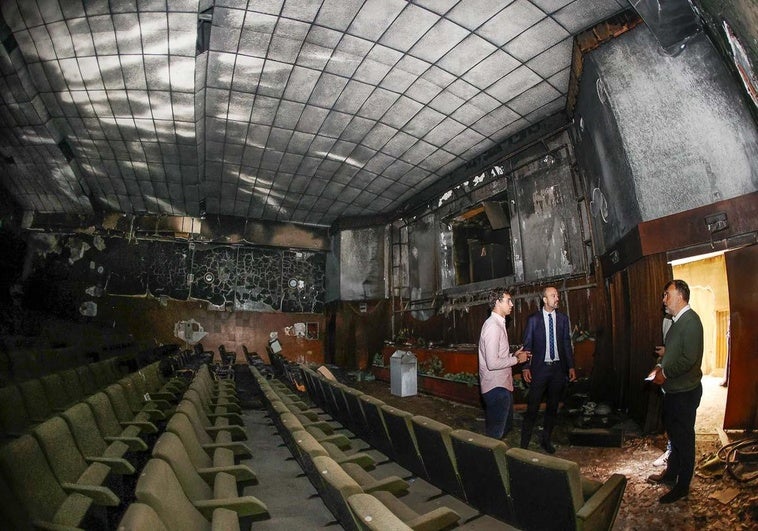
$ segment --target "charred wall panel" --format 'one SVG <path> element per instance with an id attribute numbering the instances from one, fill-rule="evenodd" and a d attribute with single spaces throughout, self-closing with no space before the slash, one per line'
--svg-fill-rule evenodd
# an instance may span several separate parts
<path id="1" fill-rule="evenodd" d="M 340 233 L 339 253 L 340 259 L 340 300 L 364 300 L 385 298 L 384 266 L 385 230 L 382 226 L 365 229 L 345 230 Z"/>
<path id="2" fill-rule="evenodd" d="M 516 207 L 518 214 L 525 281 L 532 281 L 580 272 L 584 271 L 583 242 L 581 223 L 569 160 L 556 154 L 552 159 L 540 160 L 529 165 L 515 177 Z"/>
<path id="3" fill-rule="evenodd" d="M 590 200 L 604 200 L 592 191 L 597 187 L 604 193 L 606 207 L 597 209 L 594 225 L 597 241 L 597 254 L 602 254 L 639 223 L 749 193 L 758 189 L 758 131 L 733 79 L 710 42 L 702 35 L 695 37 L 677 57 L 660 54 L 658 45 L 647 27 L 641 25 L 585 55 L 584 66 L 573 132 L 578 160 L 587 184 L 585 192 Z"/>

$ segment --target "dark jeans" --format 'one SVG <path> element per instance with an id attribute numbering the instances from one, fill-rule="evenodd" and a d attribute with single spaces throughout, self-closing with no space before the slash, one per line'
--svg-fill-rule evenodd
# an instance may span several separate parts
<path id="1" fill-rule="evenodd" d="M 512 409 L 513 403 L 512 392 L 505 388 L 501 387 L 496 387 L 482 395 L 485 406 L 485 431 L 487 436 L 500 439 L 510 430 L 510 421 L 512 421 Z"/>
<path id="2" fill-rule="evenodd" d="M 668 460 L 665 476 L 671 479 L 676 479 L 676 487 L 688 490 L 693 475 L 695 460 L 695 428 L 696 412 L 702 396 L 702 384 L 699 384 L 694 390 L 678 393 L 665 393 L 663 403 L 663 423 L 672 447 Z"/>
<path id="3" fill-rule="evenodd" d="M 546 407 L 544 419 L 544 428 L 542 436 L 543 441 L 550 442 L 552 432 L 557 421 L 557 413 L 560 400 L 567 383 L 567 377 L 560 363 L 548 366 L 543 366 L 537 371 L 532 370 L 532 381 L 529 386 L 527 398 L 527 408 L 522 425 L 521 442 L 522 448 L 526 448 L 530 442 L 533 429 L 543 395 L 546 395 Z"/>

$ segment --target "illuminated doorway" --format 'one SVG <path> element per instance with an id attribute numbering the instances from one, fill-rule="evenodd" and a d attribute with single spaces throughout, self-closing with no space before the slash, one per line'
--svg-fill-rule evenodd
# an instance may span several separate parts
<path id="1" fill-rule="evenodd" d="M 672 261 L 673 277 L 686 281 L 690 288 L 690 306 L 700 315 L 704 332 L 704 350 L 702 366 L 703 378 L 703 395 L 697 416 L 696 433 L 713 433 L 723 427 L 727 396 L 727 368 L 729 352 L 729 291 L 726 265 L 723 252 L 709 254 Z"/>

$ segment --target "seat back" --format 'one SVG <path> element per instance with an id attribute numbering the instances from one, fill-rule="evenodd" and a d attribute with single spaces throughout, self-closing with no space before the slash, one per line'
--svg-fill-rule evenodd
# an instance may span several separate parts
<path id="1" fill-rule="evenodd" d="M 137 500 L 150 506 L 159 518 L 169 530 L 184 531 L 211 531 L 211 524 L 195 507 L 185 494 L 180 483 L 170 465 L 161 459 L 154 458 L 149 460 L 141 474 L 135 490 Z"/>
<path id="2" fill-rule="evenodd" d="M 134 419 L 135 410 L 134 412 L 130 405 L 123 387 L 117 383 L 106 386 L 104 390 L 109 400 L 119 422 L 128 422 Z"/>
<path id="3" fill-rule="evenodd" d="M 166 426 L 166 432 L 171 432 L 179 437 L 193 464 L 197 468 L 206 468 L 213 465 L 211 458 L 201 445 L 189 419 L 186 414 L 179 414 L 173 414 Z"/>
<path id="4" fill-rule="evenodd" d="M 154 458 L 159 458 L 169 463 L 173 471 L 187 496 L 192 501 L 213 499 L 212 488 L 202 479 L 193 465 L 187 452 L 178 436 L 171 432 L 164 432 L 158 439 L 154 446 L 152 454 Z"/>
<path id="5" fill-rule="evenodd" d="M 375 448 L 394 460 L 397 460 L 394 451 L 384 417 L 381 408 L 384 402 L 369 395 L 365 394 L 359 397 L 361 407 L 364 413 L 369 430 L 367 437 L 367 441 Z"/>
<path id="6" fill-rule="evenodd" d="M 186 416 L 192 426 L 197 438 L 201 444 L 209 444 L 214 442 L 214 440 L 204 428 L 204 424 L 202 422 L 195 406 L 189 400 L 182 400 L 178 405 L 176 409 L 176 413 L 180 413 Z"/>
<path id="7" fill-rule="evenodd" d="M 103 436 L 108 436 L 113 437 L 118 436 L 122 433 L 123 429 L 109 397 L 106 393 L 101 391 L 89 396 L 85 401 L 89 406 L 94 416 L 99 429 Z"/>
<path id="8" fill-rule="evenodd" d="M 348 504 L 356 520 L 361 522 L 362 527 L 371 531 L 384 531 L 390 529 L 394 531 L 409 531 L 413 530 L 379 500 L 370 494 L 362 493 L 351 495 L 348 499 Z"/>
<path id="9" fill-rule="evenodd" d="M 420 455 L 416 438 L 411 421 L 413 415 L 405 411 L 400 410 L 391 406 L 385 404 L 380 407 L 384 419 L 394 452 L 394 458 L 399 464 L 418 476 L 424 479 L 428 479 L 428 475 Z"/>
<path id="10" fill-rule="evenodd" d="M 117 529 L 121 531 L 169 531 L 160 519 L 155 511 L 148 505 L 142 503 L 134 502 L 127 509 L 123 515 Z"/>
<path id="11" fill-rule="evenodd" d="M 411 421 L 422 460 L 430 482 L 444 491 L 465 501 L 465 494 L 460 480 L 450 437 L 452 430 L 449 426 L 424 416 L 412 416 Z"/>
<path id="12" fill-rule="evenodd" d="M 459 474 L 468 503 L 481 512 L 507 522 L 512 522 L 514 518 L 510 498 L 508 492 L 508 476 L 506 460 L 507 445 L 499 440 L 466 430 L 452 430 L 450 436 Z"/>
<path id="13" fill-rule="evenodd" d="M 363 493 L 363 491 L 356 481 L 351 478 L 332 458 L 323 456 L 317 456 L 312 459 L 320 480 L 316 487 L 319 492 L 324 503 L 345 529 L 356 530 L 360 528 L 348 505 L 347 500 L 351 495 Z"/>
<path id="14" fill-rule="evenodd" d="M 104 455 L 108 446 L 99 429 L 94 415 L 89 405 L 84 402 L 79 402 L 62 413 L 61 416 L 66 422 L 76 442 L 77 446 L 83 455 L 87 457 L 93 456 L 98 457 Z"/>
<path id="15" fill-rule="evenodd" d="M 362 408 L 360 404 L 359 398 L 363 393 L 347 386 L 343 388 L 343 396 L 347 405 L 349 421 L 348 422 L 348 427 L 362 438 L 366 438 L 370 430 L 368 425 Z"/>
<path id="16" fill-rule="evenodd" d="M 292 435 L 298 450 L 295 455 L 304 471 L 315 485 L 318 480 L 318 475 L 314 466 L 313 459 L 318 456 L 330 456 L 325 447 L 320 443 L 309 433 L 303 429 L 292 432 Z"/>
<path id="17" fill-rule="evenodd" d="M 30 417 L 34 421 L 40 422 L 46 419 L 52 415 L 52 409 L 39 379 L 34 379 L 23 382 L 18 386 Z"/>
<path id="18" fill-rule="evenodd" d="M 53 373 L 42 377 L 40 381 L 51 408 L 58 411 L 64 409 L 69 405 L 75 401 L 68 393 L 62 378 L 59 373 Z"/>
<path id="19" fill-rule="evenodd" d="M 98 389 L 102 389 L 114 382 L 112 375 L 104 361 L 99 361 L 89 365 L 89 368 L 94 378 L 95 384 Z"/>
<path id="20" fill-rule="evenodd" d="M 16 530 L 31 530 L 31 518 L 21 501 L 2 475 L 0 473 L 0 520 L 3 524 L 4 528 Z"/>
<path id="21" fill-rule="evenodd" d="M 28 431 L 32 424 L 19 388 L 15 385 L 8 385 L 0 388 L 0 428 L 5 435 L 9 437 L 16 437 Z"/>
<path id="22" fill-rule="evenodd" d="M 555 530 L 576 530 L 576 512 L 583 504 L 581 481 L 578 464 L 570 461 L 518 448 L 511 448 L 506 453 L 510 492 L 517 526 L 526 529 Z"/>
<path id="23" fill-rule="evenodd" d="M 97 392 L 101 388 L 98 384 L 92 371 L 88 365 L 81 365 L 75 369 L 85 396 L 91 395 Z"/>
<path id="24" fill-rule="evenodd" d="M 27 514 L 33 519 L 52 522 L 63 505 L 67 504 L 67 514 L 65 520 L 69 525 L 79 526 L 83 520 L 92 503 L 91 499 L 77 494 L 67 495 L 54 475 L 38 442 L 32 435 L 26 434 L 0 448 L 0 473 L 24 507 Z M 59 514 L 57 519 L 60 524 L 64 515 Z"/>
<path id="25" fill-rule="evenodd" d="M 85 393 L 82 387 L 79 376 L 75 369 L 69 369 L 61 372 L 60 375 L 67 393 L 72 402 L 81 400 L 85 397 Z"/>
<path id="26" fill-rule="evenodd" d="M 87 468 L 88 464 L 79 450 L 66 422 L 60 417 L 54 416 L 34 428 L 33 433 L 46 456 L 55 476 L 60 483 L 76 483 Z"/>

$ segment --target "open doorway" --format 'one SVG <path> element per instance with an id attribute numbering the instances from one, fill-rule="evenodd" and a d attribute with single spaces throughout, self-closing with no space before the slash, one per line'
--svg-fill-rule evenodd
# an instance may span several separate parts
<path id="1" fill-rule="evenodd" d="M 729 339 L 729 295 L 726 265 L 723 252 L 715 253 L 677 260 L 671 262 L 674 277 L 686 281 L 690 288 L 690 305 L 700 316 L 704 331 L 704 354 L 701 368 L 703 373 L 703 395 L 697 415 L 696 426 L 696 434 L 712 434 L 723 427 L 727 397 L 728 374 L 727 370 L 730 344 Z"/>

